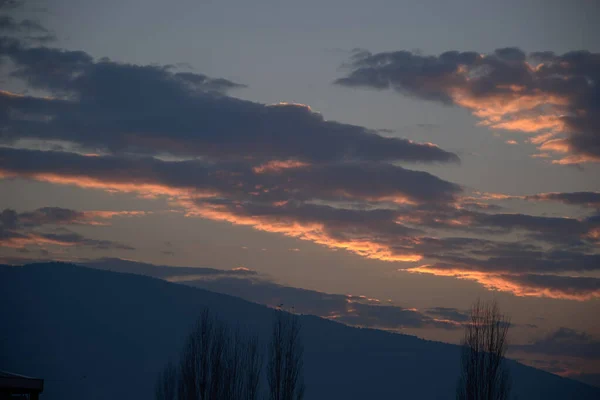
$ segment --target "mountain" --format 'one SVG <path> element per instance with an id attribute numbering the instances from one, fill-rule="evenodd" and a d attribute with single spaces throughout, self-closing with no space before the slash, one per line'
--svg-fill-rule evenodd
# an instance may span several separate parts
<path id="1" fill-rule="evenodd" d="M 62 263 L 45 263 L 18 267 L 0 266 L 0 369 L 46 379 L 42 400 L 152 399 L 155 378 L 166 362 L 175 359 L 192 323 L 204 308 L 208 308 L 225 321 L 243 326 L 268 339 L 274 310 L 235 297 L 143 276 L 98 270 Z M 301 316 L 305 354 L 306 399 L 453 399 L 458 369 L 458 346 L 424 340 L 411 336 L 350 327 L 312 316 Z M 518 399 L 600 399 L 599 389 L 510 361 L 514 388 Z"/>

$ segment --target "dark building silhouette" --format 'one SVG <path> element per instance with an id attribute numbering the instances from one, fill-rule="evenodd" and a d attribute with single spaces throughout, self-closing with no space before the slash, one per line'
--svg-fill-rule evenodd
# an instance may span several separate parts
<path id="1" fill-rule="evenodd" d="M 4 371 L 0 371 L 0 400 L 21 399 L 35 400 L 39 399 L 39 395 L 43 390 L 43 379 L 33 378 Z"/>

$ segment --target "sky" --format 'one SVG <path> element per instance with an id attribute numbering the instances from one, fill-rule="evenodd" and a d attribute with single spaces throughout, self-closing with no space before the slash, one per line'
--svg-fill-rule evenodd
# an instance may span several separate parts
<path id="1" fill-rule="evenodd" d="M 380 327 L 456 344 L 461 338 L 465 312 L 477 297 L 496 300 L 513 321 L 510 356 L 533 366 L 600 385 L 600 323 L 597 318 L 600 294 L 600 95 L 600 4 L 595 1 L 353 1 L 177 1 L 5 0 L 0 5 L 0 255 L 4 261 L 51 259 L 90 262 L 115 258 L 167 266 L 198 267 L 229 271 L 211 288 L 269 303 L 269 299 L 288 297 L 296 308 L 354 325 Z M 260 297 L 257 287 L 274 295 Z"/>

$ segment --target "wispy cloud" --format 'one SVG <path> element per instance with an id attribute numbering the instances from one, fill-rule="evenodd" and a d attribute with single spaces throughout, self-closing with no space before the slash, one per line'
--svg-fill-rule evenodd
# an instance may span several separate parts
<path id="1" fill-rule="evenodd" d="M 78 211 L 70 209 L 55 207 L 45 207 L 32 211 L 19 213 L 11 209 L 4 209 L 0 214 L 0 247 L 6 247 L 24 249 L 30 246 L 42 247 L 47 246 L 81 246 L 104 250 L 110 249 L 133 250 L 131 246 L 113 241 L 92 239 L 63 227 L 69 225 L 108 225 L 107 219 L 119 216 L 137 216 L 147 214 L 140 211 Z"/>
<path id="2" fill-rule="evenodd" d="M 531 353 L 567 356 L 595 360 L 600 359 L 600 340 L 587 333 L 564 327 L 562 327 L 528 344 L 522 345 L 512 345 L 514 350 Z"/>
<path id="3" fill-rule="evenodd" d="M 423 328 L 460 329 L 464 320 L 463 312 L 455 309 L 438 308 L 421 311 L 411 308 L 406 308 L 391 304 L 382 304 L 381 300 L 361 295 L 351 295 L 333 294 L 290 287 L 277 284 L 251 270 L 245 269 L 219 270 L 210 268 L 157 266 L 148 264 L 116 259 L 102 259 L 83 263 L 96 268 L 153 276 L 173 282 L 177 282 L 218 292 L 229 294 L 272 307 L 282 307 L 288 310 L 303 314 L 315 315 L 334 320 L 350 325 L 399 331 L 405 328 Z"/>
<path id="4" fill-rule="evenodd" d="M 422 265 L 403 268 L 409 271 L 471 279 L 491 289 L 506 291 L 521 296 L 537 296 L 581 300 L 598 297 L 597 281 L 590 277 L 560 277 L 555 274 L 595 272 L 600 264 L 597 252 L 599 221 L 595 216 L 586 218 L 548 217 L 514 213 L 496 213 L 483 207 L 462 206 L 459 187 L 428 174 L 383 164 L 335 164 L 330 169 L 308 165 L 267 172 L 237 163 L 208 163 L 201 161 L 165 161 L 154 158 L 133 158 L 118 156 L 85 156 L 72 153 L 0 148 L 0 172 L 4 175 L 105 190 L 137 193 L 142 196 L 165 196 L 191 216 L 227 222 L 310 241 L 334 249 L 343 249 L 364 257 L 387 261 L 408 262 L 426 261 Z M 593 195 L 538 195 L 541 202 L 552 196 L 587 205 Z M 520 235 L 526 241 L 510 242 L 492 238 L 510 234 Z M 440 232 L 446 232 L 444 237 L 435 237 Z"/>

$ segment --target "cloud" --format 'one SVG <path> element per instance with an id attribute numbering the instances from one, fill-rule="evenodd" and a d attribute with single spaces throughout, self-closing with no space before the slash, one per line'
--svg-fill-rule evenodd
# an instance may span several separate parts
<path id="1" fill-rule="evenodd" d="M 565 248 L 572 246 L 583 246 L 587 244 L 593 247 L 597 244 L 598 240 L 594 233 L 600 228 L 600 220 L 594 217 L 587 218 L 582 220 L 573 218 L 561 217 L 555 217 L 535 216 L 517 213 L 508 214 L 504 213 L 498 214 L 483 214 L 472 213 L 472 226 L 476 225 L 493 229 L 497 229 L 507 231 L 513 231 L 517 230 L 528 231 L 531 238 L 551 243 L 561 244 Z"/>
<path id="2" fill-rule="evenodd" d="M 586 333 L 568 328 L 562 327 L 529 344 L 523 345 L 512 345 L 513 349 L 524 352 L 552 355 L 564 356 L 568 356 L 586 359 L 596 360 L 600 359 L 600 340 Z"/>
<path id="3" fill-rule="evenodd" d="M 30 19 L 16 20 L 11 15 L 0 15 L 0 34 L 3 35 L 17 37 L 26 42 L 41 44 L 51 42 L 56 39 L 55 35 L 46 28 L 38 21 Z M 7 11 L 11 8 L 0 4 L 0 11 L 4 10 Z"/>
<path id="4" fill-rule="evenodd" d="M 45 233 L 32 232 L 22 233 L 6 230 L 0 227 L 0 247 L 6 247 L 20 249 L 33 245 L 38 246 L 44 246 L 48 245 L 59 246 L 85 246 L 100 250 L 118 249 L 119 250 L 132 250 L 136 249 L 128 245 L 112 241 L 91 239 L 75 232 Z"/>
<path id="5" fill-rule="evenodd" d="M 74 184 L 85 187 L 173 196 L 192 214 L 207 218 L 254 226 L 258 229 L 281 233 L 338 248 L 345 248 L 373 258 L 414 259 L 416 255 L 398 248 L 393 252 L 385 248 L 385 243 L 370 243 L 370 236 L 397 234 L 403 236 L 418 230 L 404 227 L 395 218 L 396 212 L 391 209 L 350 209 L 328 204 L 314 204 L 307 200 L 332 200 L 357 201 L 382 200 L 394 202 L 428 202 L 451 201 L 460 188 L 429 174 L 387 165 L 334 165 L 330 171 L 320 167 L 307 167 L 302 171 L 286 169 L 277 174 L 257 173 L 252 170 L 223 165 L 211 165 L 196 161 L 168 162 L 151 158 L 137 159 L 110 157 L 89 157 L 67 153 L 9 149 L 0 149 L 0 173 L 7 177 L 15 176 L 52 182 Z"/>
<path id="6" fill-rule="evenodd" d="M 368 128 L 329 121 L 306 105 L 283 103 L 268 105 L 237 99 L 227 94 L 242 85 L 197 73 L 179 72 L 172 66 L 131 65 L 93 57 L 83 52 L 28 46 L 16 38 L 0 38 L 0 54 L 11 62 L 10 76 L 23 80 L 34 92 L 48 95 L 31 96 L 0 91 L 0 178 L 28 179 L 106 191 L 131 193 L 146 198 L 162 197 L 187 215 L 231 223 L 291 237 L 376 260 L 422 264 L 421 271 L 465 278 L 464 270 L 485 286 L 520 294 L 583 299 L 596 296 L 567 289 L 556 290 L 552 277 L 534 284 L 520 275 L 556 275 L 573 270 L 585 273 L 596 271 L 599 219 L 556 218 L 501 212 L 499 208 L 464 196 L 462 187 L 427 173 L 398 165 L 402 162 L 452 162 L 459 158 L 435 145 L 382 136 Z M 63 224 L 104 224 L 107 219 L 97 215 L 71 215 L 60 210 L 38 210 L 25 218 L 32 226 L 41 221 Z M 519 59 L 518 52 L 503 51 L 497 57 Z M 57 237 L 35 237 L 46 242 L 61 243 Z M 452 102 L 429 90 L 425 96 Z M 435 77 L 440 66 L 433 65 L 427 73 Z M 472 55 L 445 55 L 468 61 Z M 503 285 L 485 283 L 493 277 L 496 283 L 501 275 Z M 13 237 L 11 243 L 24 243 L 25 238 Z M 10 234 L 25 235 L 24 226 Z"/>
<path id="7" fill-rule="evenodd" d="M 533 201 L 553 201 L 571 205 L 578 205 L 591 208 L 600 209 L 600 192 L 554 192 L 550 193 L 542 193 L 534 195 L 526 196 L 525 199 Z"/>
<path id="8" fill-rule="evenodd" d="M 78 211 L 56 207 L 44 207 L 33 211 L 19 213 L 11 209 L 5 209 L 0 212 L 0 247 L 5 247 L 26 250 L 26 246 L 83 246 L 103 250 L 113 249 L 124 250 L 134 250 L 132 246 L 112 241 L 91 239 L 62 227 L 66 225 L 106 225 L 105 220 L 117 216 L 125 216 L 144 215 L 145 213 L 137 211 Z M 52 231 L 36 229 L 43 228 L 53 227 Z"/>
<path id="9" fill-rule="evenodd" d="M 600 192 L 583 191 L 577 192 L 551 192 L 528 195 L 510 195 L 499 193 L 487 193 L 475 192 L 473 197 L 464 197 L 462 201 L 472 201 L 478 205 L 483 205 L 487 206 L 487 203 L 481 203 L 481 201 L 516 200 L 523 200 L 533 202 L 557 202 L 568 205 L 580 206 L 580 207 L 600 210 Z"/>
<path id="10" fill-rule="evenodd" d="M 116 217 L 141 216 L 149 213 L 141 211 L 79 211 L 58 207 L 44 207 L 30 212 L 25 212 L 18 214 L 19 222 L 26 227 L 33 227 L 50 224 L 59 225 L 65 224 L 84 225 L 103 225 L 107 224 L 104 220 Z"/>
<path id="11" fill-rule="evenodd" d="M 236 268 L 228 270 L 224 270 L 204 267 L 179 267 L 158 265 L 143 263 L 135 261 L 108 257 L 80 262 L 84 265 L 98 269 L 108 270 L 149 276 L 166 280 L 189 281 L 197 280 L 200 276 L 207 279 L 210 278 L 227 276 L 248 277 L 256 276 L 258 272 L 245 268 Z"/>
<path id="12" fill-rule="evenodd" d="M 65 141 L 77 146 L 113 153 L 122 152 L 153 155 L 168 154 L 183 157 L 202 157 L 208 160 L 230 160 L 250 162 L 260 165 L 269 161 L 296 161 L 310 164 L 339 161 L 378 161 L 457 162 L 458 156 L 429 143 L 421 144 L 404 139 L 384 137 L 366 128 L 326 120 L 307 106 L 287 103 L 268 105 L 228 97 L 225 92 L 238 85 L 223 79 L 211 79 L 196 73 L 175 73 L 168 67 L 123 64 L 104 59 L 96 61 L 85 52 L 59 50 L 46 47 L 28 47 L 16 39 L 4 38 L 0 40 L 0 55 L 12 61 L 15 67 L 11 75 L 24 81 L 32 88 L 48 92 L 52 97 L 13 96 L 5 93 L 0 96 L 0 103 L 6 111 L 1 117 L 4 128 L 0 136 L 7 143 L 23 138 Z"/>
<path id="13" fill-rule="evenodd" d="M 407 51 L 386 52 L 373 54 L 367 51 L 356 52 L 349 64 L 349 73 L 344 77 L 337 79 L 335 83 L 343 86 L 393 90 L 406 95 L 466 108 L 481 120 L 481 124 L 491 128 L 518 131 L 535 135 L 530 139 L 543 153 L 552 152 L 559 157 L 552 162 L 560 164 L 573 164 L 600 161 L 600 54 L 586 51 L 573 51 L 561 55 L 550 52 L 536 52 L 527 54 L 518 48 L 501 48 L 490 54 L 471 52 L 448 51 L 437 56 L 427 56 Z"/>
<path id="14" fill-rule="evenodd" d="M 417 310 L 390 305 L 380 305 L 380 300 L 358 295 L 331 294 L 279 285 L 247 269 L 218 270 L 209 268 L 157 266 L 138 262 L 115 259 L 100 259 L 82 264 L 96 268 L 147 275 L 192 286 L 232 295 L 273 307 L 281 306 L 298 313 L 315 315 L 334 320 L 350 325 L 395 330 L 406 328 L 427 328 L 460 329 L 462 320 L 456 320 L 449 314 L 442 319 L 430 316 Z"/>
<path id="15" fill-rule="evenodd" d="M 244 164 L 204 162 L 200 160 L 178 161 L 163 161 L 152 157 L 99 156 L 91 157 L 71 153 L 4 148 L 0 147 L 0 169 L 6 174 L 15 174 L 48 180 L 60 177 L 66 180 L 80 181 L 81 186 L 92 185 L 121 187 L 127 185 L 151 190 L 151 185 L 165 192 L 190 190 L 205 191 L 229 196 L 274 202 L 294 200 L 303 201 L 316 199 L 327 200 L 387 200 L 391 202 L 430 202 L 434 203 L 451 201 L 462 191 L 461 187 L 425 172 L 409 170 L 401 167 L 382 163 L 345 163 L 287 168 L 274 172 L 257 171 Z"/>
<path id="16" fill-rule="evenodd" d="M 43 207 L 35 210 L 19 213 L 11 209 L 4 209 L 0 214 L 0 222 L 5 227 L 12 229 L 19 227 L 24 227 L 28 228 L 37 227 L 44 225 L 64 225 L 68 224 L 79 225 L 102 225 L 107 223 L 104 220 L 116 217 L 139 216 L 148 214 L 148 212 L 138 211 L 80 211 L 59 207 Z"/>
<path id="17" fill-rule="evenodd" d="M 541 216 L 518 213 L 493 213 L 497 208 L 483 206 L 469 202 L 463 203 L 461 199 L 458 204 L 454 203 L 431 205 L 424 204 L 414 207 L 408 212 L 402 214 L 398 218 L 401 222 L 424 228 L 469 233 L 476 233 L 486 235 L 504 235 L 512 233 L 524 236 L 530 243 L 541 242 L 552 245 L 561 245 L 563 249 L 575 249 L 591 251 L 598 245 L 600 226 L 600 220 L 596 215 L 584 218 L 554 217 Z"/>
<path id="18" fill-rule="evenodd" d="M 426 313 L 447 320 L 454 321 L 462 323 L 469 321 L 470 317 L 469 313 L 466 311 L 459 310 L 455 308 L 441 307 L 432 307 L 434 308 L 429 308 L 425 310 Z"/>
<path id="19" fill-rule="evenodd" d="M 416 273 L 426 273 L 441 276 L 446 276 L 476 281 L 488 289 L 511 293 L 521 297 L 542 297 L 567 300 L 584 301 L 600 298 L 600 279 L 592 277 L 568 276 L 545 274 L 530 274 L 521 272 L 512 274 L 491 271 L 473 261 L 473 265 L 465 264 L 443 264 L 423 265 L 405 270 Z M 512 265 L 516 270 L 519 266 L 528 267 L 526 263 Z"/>
<path id="20" fill-rule="evenodd" d="M 404 328 L 424 328 L 431 327 L 447 329 L 458 329 L 462 328 L 461 323 L 447 319 L 441 319 L 430 317 L 414 309 L 405 309 L 397 306 L 381 305 L 375 305 L 351 302 L 345 309 L 332 310 L 329 318 L 349 325 L 382 329 L 397 330 Z"/>
<path id="21" fill-rule="evenodd" d="M 4 15 L 0 15 L 0 32 L 35 32 L 48 33 L 48 30 L 44 27 L 38 22 L 33 20 L 27 19 L 17 21 L 13 18 L 9 16 Z"/>
<path id="22" fill-rule="evenodd" d="M 569 279 L 551 277 L 567 271 L 597 272 L 600 260 L 594 250 L 599 242 L 595 234 L 600 222 L 594 216 L 584 219 L 547 217 L 522 214 L 490 213 L 485 209 L 460 206 L 459 187 L 428 174 L 383 164 L 339 163 L 328 169 L 321 166 L 305 165 L 257 171 L 245 164 L 204 162 L 200 160 L 180 161 L 165 161 L 150 157 L 102 156 L 91 157 L 72 153 L 0 148 L 0 173 L 7 177 L 29 178 L 60 184 L 73 184 L 83 187 L 136 193 L 145 196 L 166 196 L 185 210 L 186 215 L 250 226 L 256 229 L 306 240 L 334 249 L 343 249 L 364 257 L 387 261 L 414 262 L 424 260 L 432 262 L 407 270 L 476 280 L 489 289 L 507 291 L 520 296 L 538 296 L 582 300 L 597 297 L 598 291 L 591 278 Z M 486 238 L 509 234 L 525 235 L 523 242 L 505 242 Z M 441 230 L 451 234 L 477 234 L 479 238 L 461 237 L 435 237 Z M 551 274 L 545 279 L 528 277 L 519 279 L 520 274 Z M 556 250 L 549 251 L 547 246 L 556 246 Z"/>
<path id="23" fill-rule="evenodd" d="M 24 0 L 0 0 L 0 11 L 5 11 L 19 8 L 23 6 L 24 2 Z"/>

